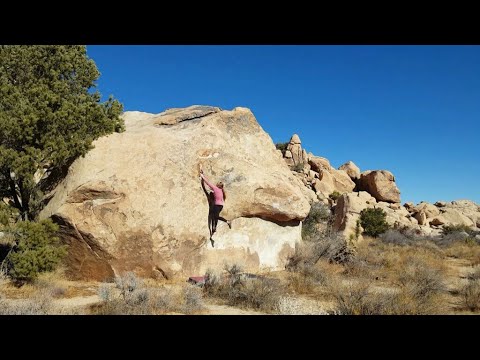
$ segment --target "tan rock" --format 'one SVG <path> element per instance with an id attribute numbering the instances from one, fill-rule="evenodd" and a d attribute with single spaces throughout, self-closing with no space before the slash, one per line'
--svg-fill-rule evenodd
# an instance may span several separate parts
<path id="1" fill-rule="evenodd" d="M 205 106 L 194 105 L 186 108 L 175 108 L 169 109 L 159 114 L 153 116 L 154 122 L 152 122 L 156 125 L 173 125 L 185 121 L 189 121 L 201 119 L 201 118 L 221 111 L 221 109 L 217 107 Z"/>
<path id="2" fill-rule="evenodd" d="M 437 201 L 434 205 L 438 207 L 444 207 L 448 204 L 444 201 Z"/>
<path id="3" fill-rule="evenodd" d="M 324 181 L 319 180 L 321 179 L 314 179 L 314 181 L 312 182 L 314 190 L 315 190 L 316 194 L 321 194 L 327 197 L 334 191 L 334 188 L 332 182 Z"/>
<path id="4" fill-rule="evenodd" d="M 360 191 L 366 191 L 368 192 L 379 201 L 384 201 L 394 203 L 400 203 L 400 192 L 395 183 L 395 179 L 392 173 L 388 171 L 384 170 L 376 170 L 374 171 L 367 171 L 362 173 L 358 181 L 357 188 Z"/>
<path id="5" fill-rule="evenodd" d="M 207 113 L 206 106 L 199 109 L 171 110 L 158 115 L 135 112 L 124 113 L 127 131 L 103 137 L 94 142 L 95 148 L 73 163 L 66 178 L 56 189 L 53 197 L 41 213 L 39 218 L 53 217 L 60 226 L 61 239 L 70 245 L 68 259 L 70 277 L 103 281 L 121 272 L 132 270 L 142 276 L 172 276 L 201 274 L 207 266 L 219 266 L 222 261 L 241 260 L 247 271 L 255 271 L 261 268 L 283 268 L 288 253 L 300 239 L 300 223 L 310 211 L 310 200 L 306 194 L 316 198 L 291 172 L 285 162 L 276 155 L 275 145 L 257 122 L 251 111 L 245 108 Z M 212 182 L 224 181 L 227 197 L 221 216 L 233 220 L 231 231 L 224 222 L 219 222 L 214 249 L 209 242 L 208 217 L 208 202 L 199 179 L 199 165 Z"/>
<path id="6" fill-rule="evenodd" d="M 464 225 L 472 227 L 475 226 L 474 222 L 468 217 L 459 212 L 457 209 L 451 208 L 446 208 L 441 210 L 441 220 L 444 221 L 444 224 L 453 225 Z"/>
<path id="7" fill-rule="evenodd" d="M 406 202 L 404 205 L 405 208 L 409 211 L 415 211 L 414 208 L 415 207 L 413 203 L 414 202 Z"/>
<path id="8" fill-rule="evenodd" d="M 444 216 L 439 215 L 430 220 L 430 225 L 441 226 L 439 225 L 444 225 L 446 222 L 445 218 L 442 217 Z"/>
<path id="9" fill-rule="evenodd" d="M 301 164 L 303 164 L 307 162 L 307 158 L 304 158 L 304 152 L 306 155 L 306 153 L 302 148 L 300 139 L 297 134 L 294 134 L 291 138 L 288 145 L 287 146 L 287 151 L 291 152 L 294 165 Z"/>
<path id="10" fill-rule="evenodd" d="M 314 157 L 316 158 L 311 159 L 310 163 L 312 170 L 318 173 L 319 182 L 315 188 L 317 193 L 320 191 L 328 197 L 332 192 L 337 191 L 341 193 L 350 192 L 355 188 L 355 184 L 344 170 L 337 170 L 331 167 L 327 159 L 318 157 Z"/>
<path id="11" fill-rule="evenodd" d="M 360 177 L 360 170 L 356 164 L 351 161 L 348 161 L 348 162 L 344 164 L 339 167 L 339 170 L 344 170 L 352 180 L 359 179 Z"/>
<path id="12" fill-rule="evenodd" d="M 320 173 L 321 170 L 329 170 L 332 168 L 328 159 L 322 157 L 312 156 L 309 162 L 310 166 L 311 164 L 311 169 L 319 173 Z"/>
<path id="13" fill-rule="evenodd" d="M 297 134 L 293 134 L 289 142 L 289 143 L 294 144 L 301 144 L 301 141 L 298 135 Z"/>
<path id="14" fill-rule="evenodd" d="M 401 209 L 401 205 L 397 203 L 393 203 L 389 204 L 389 207 L 394 210 L 399 210 Z"/>
<path id="15" fill-rule="evenodd" d="M 427 216 L 425 212 L 423 211 L 421 211 L 415 214 L 415 218 L 418 222 L 419 225 L 427 225 Z"/>
<path id="16" fill-rule="evenodd" d="M 445 207 L 446 208 L 454 209 L 464 216 L 465 216 L 471 220 L 473 224 L 480 228 L 480 206 L 474 202 L 469 200 L 456 200 L 449 203 L 447 203 Z"/>
<path id="17" fill-rule="evenodd" d="M 308 175 L 310 171 L 311 167 L 308 163 L 304 163 L 303 170 L 304 173 Z"/>
<path id="18" fill-rule="evenodd" d="M 416 206 L 415 206 L 414 210 L 417 212 L 424 212 L 427 218 L 432 218 L 440 214 L 440 210 L 435 205 L 425 202 L 421 202 L 421 203 Z"/>

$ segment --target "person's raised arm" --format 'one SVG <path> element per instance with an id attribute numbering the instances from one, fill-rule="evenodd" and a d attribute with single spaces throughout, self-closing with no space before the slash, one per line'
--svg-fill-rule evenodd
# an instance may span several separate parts
<path id="1" fill-rule="evenodd" d="M 201 177 L 209 187 L 210 187 L 213 191 L 215 186 L 208 181 L 208 180 L 203 173 L 203 171 L 200 175 Z"/>

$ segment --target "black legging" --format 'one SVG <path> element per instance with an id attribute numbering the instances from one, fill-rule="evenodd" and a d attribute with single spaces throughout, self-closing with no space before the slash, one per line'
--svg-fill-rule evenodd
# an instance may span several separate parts
<path id="1" fill-rule="evenodd" d="M 213 208 L 213 221 L 212 232 L 215 232 L 219 220 L 226 222 L 228 225 L 228 221 L 224 218 L 220 216 L 220 212 L 222 211 L 223 207 L 223 205 L 217 205 L 215 204 Z"/>

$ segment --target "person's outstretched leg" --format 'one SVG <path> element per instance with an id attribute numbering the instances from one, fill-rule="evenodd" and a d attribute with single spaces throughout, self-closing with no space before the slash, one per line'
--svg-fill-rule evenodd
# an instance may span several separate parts
<path id="1" fill-rule="evenodd" d="M 218 220 L 224 221 L 223 222 L 227 223 L 227 224 L 231 230 L 231 221 L 227 220 L 224 218 L 220 216 L 219 215 Z"/>

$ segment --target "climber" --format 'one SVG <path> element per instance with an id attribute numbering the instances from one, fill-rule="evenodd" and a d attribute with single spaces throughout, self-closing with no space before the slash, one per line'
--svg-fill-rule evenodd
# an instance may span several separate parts
<path id="1" fill-rule="evenodd" d="M 213 218 L 211 235 L 212 235 L 216 232 L 216 228 L 219 220 L 224 221 L 229 227 L 231 230 L 231 222 L 220 216 L 220 212 L 222 211 L 224 203 L 226 199 L 226 194 L 224 188 L 224 184 L 221 182 L 217 182 L 216 186 L 210 183 L 203 173 L 203 169 L 200 169 L 200 176 L 205 183 L 212 189 L 214 197 L 213 212 Z M 214 242 L 212 238 L 213 237 L 210 237 L 211 242 L 213 247 Z"/>

